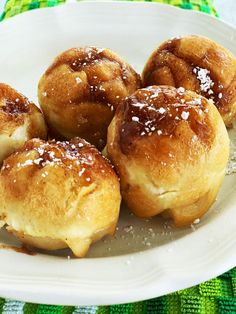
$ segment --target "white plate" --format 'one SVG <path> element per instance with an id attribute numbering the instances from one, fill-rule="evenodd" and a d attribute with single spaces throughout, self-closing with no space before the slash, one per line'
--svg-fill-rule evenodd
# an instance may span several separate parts
<path id="1" fill-rule="evenodd" d="M 210 211 L 196 228 L 175 229 L 164 223 L 159 217 L 148 222 L 139 220 L 130 214 L 123 207 L 119 224 L 119 230 L 115 238 L 108 238 L 94 245 L 86 259 L 67 259 L 68 251 L 58 252 L 54 255 L 40 254 L 32 256 L 5 250 L 0 250 L 0 295 L 26 301 L 71 305 L 82 305 L 122 303 L 155 297 L 197 284 L 223 273 L 236 265 L 236 175 L 230 175 L 226 179 L 217 201 Z M 0 24 L 0 80 L 10 84 L 36 101 L 37 82 L 43 72 L 57 54 L 66 49 L 74 46 L 93 45 L 110 48 L 116 51 L 135 67 L 139 72 L 152 50 L 161 42 L 170 37 L 188 34 L 198 34 L 207 36 L 219 42 L 236 54 L 236 34 L 235 29 L 209 16 L 168 6 L 151 3 L 78 3 L 54 8 L 30 11 Z M 14 239 L 1 230 L 0 239 L 5 243 L 14 243 Z M 230 135 L 236 137 L 234 129 Z M 128 226 L 132 225 L 133 230 Z"/>

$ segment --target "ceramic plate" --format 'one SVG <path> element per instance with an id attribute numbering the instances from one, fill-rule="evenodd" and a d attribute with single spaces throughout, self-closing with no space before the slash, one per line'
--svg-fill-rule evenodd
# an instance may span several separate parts
<path id="1" fill-rule="evenodd" d="M 109 237 L 92 246 L 87 258 L 81 259 L 70 258 L 70 252 L 65 250 L 51 255 L 42 252 L 32 256 L 8 250 L 0 250 L 0 296 L 27 301 L 52 304 L 81 305 L 124 303 L 155 297 L 194 285 L 214 277 L 228 270 L 236 265 L 236 174 L 226 176 L 225 181 L 215 204 L 199 224 L 183 229 L 176 229 L 158 217 L 148 221 L 138 219 L 131 215 L 125 207 L 122 208 L 117 235 L 113 238 Z M 227 47 L 236 55 L 236 33 L 234 28 L 218 20 L 206 15 L 154 3 L 94 3 L 82 2 L 24 13 L 0 24 L 0 81 L 10 84 L 33 100 L 37 102 L 37 83 L 41 75 L 56 55 L 66 49 L 76 46 L 92 45 L 111 48 L 122 56 L 140 72 L 146 59 L 155 47 L 170 37 L 189 34 L 205 35 Z M 15 239 L 2 230 L 0 234 L 1 243 L 16 244 Z M 236 131 L 230 130 L 231 139 L 236 138 Z"/>

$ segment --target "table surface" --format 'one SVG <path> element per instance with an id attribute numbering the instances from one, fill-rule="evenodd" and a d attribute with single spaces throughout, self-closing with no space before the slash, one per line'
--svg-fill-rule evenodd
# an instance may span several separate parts
<path id="1" fill-rule="evenodd" d="M 234 0 L 213 0 L 215 6 L 220 14 L 221 19 L 232 24 L 236 26 L 236 1 Z M 0 13 L 2 12 L 4 5 L 5 1 L 4 0 L 0 0 Z"/>

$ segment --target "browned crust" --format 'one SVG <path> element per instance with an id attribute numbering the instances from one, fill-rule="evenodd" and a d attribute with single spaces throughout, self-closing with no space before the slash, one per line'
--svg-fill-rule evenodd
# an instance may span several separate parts
<path id="1" fill-rule="evenodd" d="M 0 133 L 10 135 L 15 131 L 17 127 L 22 126 L 28 119 L 28 128 L 27 130 L 28 134 L 28 138 L 36 137 L 45 138 L 47 131 L 44 122 L 42 114 L 39 108 L 35 104 L 31 102 L 24 96 L 8 85 L 0 82 Z"/>
<path id="2" fill-rule="evenodd" d="M 145 65 L 142 76 L 144 86 L 155 85 L 168 85 L 178 87 L 182 87 L 197 92 L 205 97 L 213 99 L 215 104 L 220 112 L 227 126 L 230 126 L 236 115 L 236 60 L 232 53 L 220 45 L 207 38 L 199 36 L 187 36 L 168 40 L 159 46 L 152 54 Z"/>
<path id="3" fill-rule="evenodd" d="M 155 143 L 163 141 L 167 137 L 178 138 L 180 125 L 184 125 L 186 128 L 190 128 L 199 140 L 209 149 L 215 137 L 215 133 L 213 127 L 209 122 L 208 109 L 208 100 L 192 92 L 165 86 L 152 86 L 150 87 L 141 89 L 137 91 L 131 96 L 127 98 L 117 111 L 117 117 L 122 116 L 122 120 L 119 125 L 119 142 L 122 153 L 127 154 L 133 154 L 135 150 L 136 141 L 142 140 L 142 138 L 155 136 Z"/>
<path id="4" fill-rule="evenodd" d="M 132 93 L 141 86 L 141 80 L 139 76 L 130 65 L 113 52 L 108 49 L 100 49 L 93 47 L 86 47 L 84 48 L 73 48 L 66 51 L 58 56 L 42 77 L 39 83 L 38 95 L 40 104 L 45 115 L 50 128 L 55 129 L 67 139 L 77 136 L 83 137 L 90 142 L 100 148 L 103 148 L 106 142 L 106 138 L 107 128 L 111 120 L 118 105 L 122 102 L 124 98 Z"/>
<path id="5" fill-rule="evenodd" d="M 1 169 L 1 177 L 4 179 L 6 187 L 6 193 L 17 199 L 24 198 L 29 186 L 27 182 L 27 178 L 32 179 L 45 171 L 46 170 L 45 181 L 48 167 L 52 167 L 55 174 L 56 174 L 58 168 L 65 170 L 65 177 L 70 176 L 74 177 L 78 184 L 86 187 L 92 184 L 97 177 L 97 175 L 104 178 L 108 178 L 110 176 L 116 176 L 108 160 L 103 160 L 105 159 L 97 149 L 84 140 L 79 138 L 75 138 L 70 141 L 57 141 L 53 140 L 48 142 L 38 139 L 34 139 L 27 141 L 23 147 L 15 152 L 5 160 Z M 22 184 L 15 183 L 20 181 Z"/>
<path id="6" fill-rule="evenodd" d="M 190 225 L 196 218 L 199 218 L 207 211 L 214 201 L 224 176 L 229 153 L 229 140 L 226 128 L 218 111 L 211 101 L 193 92 L 166 86 L 153 86 L 137 91 L 125 101 L 123 105 L 119 107 L 109 127 L 108 132 L 107 154 L 112 161 L 120 177 L 121 183 L 121 193 L 129 208 L 137 215 L 141 217 L 151 217 L 167 211 L 178 226 Z"/>
<path id="7" fill-rule="evenodd" d="M 38 139 L 33 139 L 29 141 L 20 149 L 5 160 L 0 173 L 1 199 L 2 203 L 1 216 L 8 230 L 12 230 L 24 243 L 51 250 L 69 246 L 76 256 L 84 256 L 89 248 L 91 243 L 107 234 L 111 234 L 114 230 L 118 219 L 121 198 L 118 179 L 109 162 L 93 147 L 83 139 L 76 138 L 70 141 L 52 141 L 48 142 Z"/>

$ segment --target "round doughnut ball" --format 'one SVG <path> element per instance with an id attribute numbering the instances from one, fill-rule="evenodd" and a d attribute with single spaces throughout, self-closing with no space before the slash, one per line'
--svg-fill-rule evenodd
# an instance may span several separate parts
<path id="1" fill-rule="evenodd" d="M 174 219 L 175 225 L 182 226 L 191 224 L 195 219 L 199 218 L 207 211 L 214 201 L 224 178 L 229 152 L 229 138 L 223 121 L 218 111 L 212 102 L 194 92 L 165 86 L 154 86 L 138 90 L 131 96 L 127 98 L 123 104 L 119 106 L 108 130 L 108 137 L 107 152 L 120 176 L 121 182 L 121 193 L 129 208 L 137 215 L 141 217 L 151 217 L 161 213 Z"/>
<path id="2" fill-rule="evenodd" d="M 0 185 L 3 200 L 0 215 L 7 226 L 7 230 L 19 237 L 22 242 L 31 246 L 48 250 L 54 250 L 69 247 L 77 257 L 84 256 L 93 242 L 108 234 L 114 234 L 118 218 L 121 198 L 118 179 L 109 162 L 93 147 L 84 140 L 78 138 L 67 142 L 47 142 L 37 139 L 33 139 L 27 142 L 23 148 L 13 154 L 5 160 L 0 173 Z"/>
<path id="3" fill-rule="evenodd" d="M 3 160 L 7 157 L 13 152 L 24 144 L 28 140 L 34 137 L 38 137 L 44 139 L 47 135 L 47 131 L 44 119 L 42 114 L 40 110 L 31 102 L 28 99 L 6 84 L 0 83 L 0 152 L 0 164 L 2 164 Z"/>
<path id="4" fill-rule="evenodd" d="M 100 49 L 92 47 L 69 49 L 58 56 L 53 63 L 47 70 L 40 80 L 38 88 L 38 96 L 40 104 L 52 133 L 63 138 L 70 139 L 76 136 L 80 136 L 101 149 L 106 145 L 107 129 L 118 105 L 124 98 L 140 88 L 141 80 L 139 75 L 135 72 L 133 68 L 112 51 L 108 49 Z"/>
<path id="5" fill-rule="evenodd" d="M 207 38 L 198 36 L 187 36 L 168 40 L 159 46 L 150 56 L 144 68 L 142 75 L 144 86 L 157 85 L 168 85 L 176 87 L 184 87 L 185 89 L 194 91 L 209 99 L 213 100 L 221 115 L 227 127 L 231 127 L 236 115 L 236 60 L 232 53 L 220 45 Z"/>

